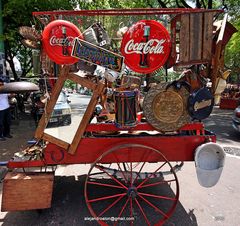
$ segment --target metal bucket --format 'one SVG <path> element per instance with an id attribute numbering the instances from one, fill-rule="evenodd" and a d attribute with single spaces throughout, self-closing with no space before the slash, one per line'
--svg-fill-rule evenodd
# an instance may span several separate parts
<path id="1" fill-rule="evenodd" d="M 195 163 L 198 181 L 203 187 L 211 187 L 215 185 L 216 185 L 219 180 L 224 166 L 225 158 L 225 153 L 222 147 L 219 145 L 215 143 L 210 142 L 200 145 L 195 151 Z"/>

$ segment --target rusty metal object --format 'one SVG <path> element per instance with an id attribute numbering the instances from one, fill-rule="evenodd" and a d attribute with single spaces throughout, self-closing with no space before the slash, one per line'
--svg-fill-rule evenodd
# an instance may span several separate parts
<path id="1" fill-rule="evenodd" d="M 22 93 L 27 92 L 38 91 L 39 89 L 39 87 L 35 84 L 30 82 L 26 82 L 22 81 L 23 82 L 13 82 L 5 84 L 3 85 L 5 86 L 0 87 L 0 93 Z"/>
<path id="2" fill-rule="evenodd" d="M 185 87 L 183 86 L 178 90 L 171 86 L 166 90 L 168 83 L 162 83 L 164 84 L 159 84 L 151 88 L 147 94 L 144 99 L 143 106 L 143 111 L 146 118 L 149 123 L 156 129 L 162 132 L 170 132 L 175 131 L 187 123 L 189 123 L 191 119 L 188 113 L 187 106 L 187 102 L 189 95 L 189 93 Z"/>
<path id="3" fill-rule="evenodd" d="M 40 33 L 34 28 L 26 26 L 22 26 L 19 28 L 19 32 L 23 38 L 28 39 L 32 41 L 40 41 L 41 39 L 42 38 Z"/>
<path id="4" fill-rule="evenodd" d="M 121 80 L 121 86 L 120 88 L 128 89 L 133 90 L 137 88 L 137 89 L 140 88 L 141 82 L 141 78 L 137 77 L 138 76 L 123 75 L 122 79 Z"/>
<path id="5" fill-rule="evenodd" d="M 36 41 L 35 41 L 28 39 L 25 39 L 21 40 L 22 44 L 26 47 L 33 49 L 40 49 L 40 44 Z"/>

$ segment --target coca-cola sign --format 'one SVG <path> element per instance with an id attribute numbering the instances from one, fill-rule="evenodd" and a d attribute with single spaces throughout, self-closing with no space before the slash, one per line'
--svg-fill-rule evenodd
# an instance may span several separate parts
<path id="1" fill-rule="evenodd" d="M 152 39 L 148 41 L 145 43 L 142 42 L 138 43 L 134 43 L 134 39 L 131 39 L 125 46 L 124 50 L 126 54 L 136 53 L 141 54 L 153 54 L 151 53 L 158 54 L 163 54 L 164 52 L 163 48 L 165 47 L 162 44 L 166 42 L 166 40 L 162 39 L 163 40 L 153 39 Z M 156 46 L 155 44 L 156 42 Z"/>
<path id="2" fill-rule="evenodd" d="M 58 38 L 57 36 L 53 36 L 51 37 L 49 42 L 51 46 L 62 46 L 64 45 L 69 46 L 73 46 L 74 42 L 74 37 L 70 36 L 65 38 Z"/>
<path id="3" fill-rule="evenodd" d="M 61 20 L 55 20 L 47 25 L 44 30 L 42 35 L 43 39 L 42 38 L 43 47 L 47 54 L 51 60 L 58 64 L 73 64 L 77 62 L 79 61 L 75 58 L 71 56 L 72 48 L 73 48 L 74 40 L 77 37 L 82 38 L 82 35 L 78 28 L 73 24 L 67 21 Z"/>
<path id="4" fill-rule="evenodd" d="M 150 20 L 141 20 L 129 28 L 127 32 L 124 34 L 123 39 L 121 45 L 121 52 L 125 59 L 125 63 L 128 67 L 134 71 L 145 74 L 153 72 L 159 68 L 164 65 L 169 55 L 171 46 L 169 33 L 163 25 L 156 21 Z"/>

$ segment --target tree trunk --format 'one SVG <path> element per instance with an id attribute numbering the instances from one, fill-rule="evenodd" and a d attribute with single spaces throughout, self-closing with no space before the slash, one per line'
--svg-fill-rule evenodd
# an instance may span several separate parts
<path id="1" fill-rule="evenodd" d="M 10 67 L 15 81 L 18 81 L 19 79 L 15 69 L 15 65 L 13 59 L 14 53 L 13 55 L 8 41 L 5 41 L 5 48 L 6 54 L 7 58 L 6 56 L 6 61 L 8 62 Z"/>

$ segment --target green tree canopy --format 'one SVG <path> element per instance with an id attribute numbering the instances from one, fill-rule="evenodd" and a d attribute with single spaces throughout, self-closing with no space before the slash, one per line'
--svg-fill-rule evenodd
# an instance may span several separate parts
<path id="1" fill-rule="evenodd" d="M 14 75 L 15 79 L 18 79 L 14 68 L 13 57 L 17 57 L 20 61 L 22 68 L 22 76 L 24 77 L 32 68 L 32 51 L 28 48 L 24 47 L 21 42 L 21 38 L 18 32 L 18 28 L 21 26 L 30 26 L 36 23 L 36 19 L 33 18 L 32 13 L 34 11 L 68 10 L 77 8 L 80 9 L 99 9 L 122 8 L 144 8 L 149 7 L 167 8 L 171 7 L 186 8 L 195 7 L 212 9 L 210 8 L 223 9 L 229 13 L 229 18 L 234 25 L 239 29 L 240 7 L 240 0 L 224 0 L 220 1 L 214 0 L 194 0 L 190 1 L 182 0 L 135 0 L 131 1 L 127 0 L 106 0 L 102 1 L 98 0 L 71 0 L 69 1 L 61 0 L 2 0 L 3 9 L 4 29 L 4 37 L 6 54 L 6 58 L 9 63 Z M 238 44 L 240 40 L 239 33 L 236 33 L 233 37 L 227 47 L 226 56 L 226 66 L 235 68 L 231 70 L 237 71 L 239 67 L 238 58 L 239 60 L 239 46 Z"/>
<path id="2" fill-rule="evenodd" d="M 14 0 L 3 0 L 3 13 L 4 33 L 3 37 L 5 45 L 6 59 L 10 66 L 12 70 L 15 80 L 19 79 L 16 73 L 14 66 L 13 58 L 16 57 L 20 62 L 22 70 L 22 77 L 25 77 L 32 68 L 32 53 L 31 49 L 27 48 L 22 44 L 20 34 L 19 36 L 18 30 L 20 26 L 31 26 L 35 24 L 32 14 L 33 11 L 47 11 L 51 10 L 64 9 L 68 10 L 72 9 L 77 6 L 77 2 L 73 1 L 57 0 L 20 0 L 22 1 Z"/>

